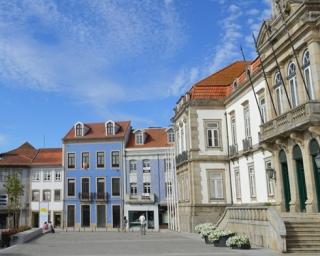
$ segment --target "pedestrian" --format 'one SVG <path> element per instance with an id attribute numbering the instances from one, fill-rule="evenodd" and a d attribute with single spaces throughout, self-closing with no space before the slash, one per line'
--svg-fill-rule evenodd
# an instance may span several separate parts
<path id="1" fill-rule="evenodd" d="M 46 221 L 43 223 L 42 230 L 43 228 L 43 233 L 47 233 L 48 231 L 48 223 Z"/>
<path id="2" fill-rule="evenodd" d="M 123 231 L 126 232 L 127 228 L 128 221 L 126 216 L 124 216 L 123 223 Z"/>
<path id="3" fill-rule="evenodd" d="M 142 213 L 139 218 L 140 223 L 140 227 L 141 235 L 145 235 L 146 233 L 146 223 L 144 214 Z"/>
<path id="4" fill-rule="evenodd" d="M 50 220 L 49 222 L 49 232 L 54 233 L 55 233 L 55 231 L 52 223 L 51 222 Z"/>

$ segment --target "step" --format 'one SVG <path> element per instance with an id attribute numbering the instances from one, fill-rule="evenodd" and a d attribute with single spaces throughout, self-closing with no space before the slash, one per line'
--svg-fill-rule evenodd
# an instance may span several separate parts
<path id="1" fill-rule="evenodd" d="M 307 241 L 309 240 L 316 241 L 320 242 L 320 236 L 317 234 L 309 234 L 311 235 L 299 236 L 287 236 L 287 239 L 286 240 L 291 242 L 292 241 Z"/>
<path id="2" fill-rule="evenodd" d="M 310 241 L 304 240 L 292 240 L 288 241 L 287 239 L 287 247 L 312 247 L 317 246 L 315 247 L 320 247 L 320 245 L 319 241 L 315 241 L 309 240 Z"/>

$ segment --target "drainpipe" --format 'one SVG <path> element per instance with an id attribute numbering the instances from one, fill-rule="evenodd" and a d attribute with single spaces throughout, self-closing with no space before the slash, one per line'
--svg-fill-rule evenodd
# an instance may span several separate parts
<path id="1" fill-rule="evenodd" d="M 231 197 L 231 205 L 233 205 L 233 192 L 232 188 L 231 173 L 230 161 L 228 161 L 229 178 L 230 187 Z M 226 112 L 224 113 L 225 117 L 226 124 L 227 138 L 227 145 L 228 159 L 230 155 L 229 148 L 229 140 L 228 125 L 227 114 Z"/>

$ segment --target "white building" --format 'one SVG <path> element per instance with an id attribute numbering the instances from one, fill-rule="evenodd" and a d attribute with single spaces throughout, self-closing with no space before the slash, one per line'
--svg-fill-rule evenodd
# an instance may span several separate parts
<path id="1" fill-rule="evenodd" d="M 40 206 L 48 209 L 48 220 L 52 222 L 55 227 L 62 227 L 63 205 L 63 182 L 64 178 L 62 164 L 62 148 L 49 148 L 47 149 L 39 149 L 35 157 L 32 162 L 31 171 L 31 210 L 31 222 L 33 227 L 39 227 L 39 218 Z"/>
<path id="2" fill-rule="evenodd" d="M 252 85 L 246 71 L 233 82 L 231 95 L 225 100 L 227 117 L 228 129 L 230 163 L 232 186 L 233 204 L 255 204 L 271 202 L 275 202 L 275 177 L 269 176 L 266 170 L 272 167 L 271 154 L 268 150 L 263 150 L 259 144 L 259 139 L 260 125 L 267 120 L 267 111 L 266 101 L 267 93 L 266 84 L 259 68 L 260 61 L 256 60 L 247 67 L 250 73 Z M 257 101 L 261 109 L 258 109 Z"/>

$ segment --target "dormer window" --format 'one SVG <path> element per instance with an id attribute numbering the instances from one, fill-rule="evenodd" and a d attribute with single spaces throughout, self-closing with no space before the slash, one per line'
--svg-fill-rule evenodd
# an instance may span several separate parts
<path id="1" fill-rule="evenodd" d="M 236 90 L 238 86 L 237 82 L 235 81 L 234 80 L 233 86 L 233 90 Z"/>
<path id="2" fill-rule="evenodd" d="M 136 144 L 140 145 L 144 144 L 143 141 L 143 132 L 142 131 L 138 131 L 137 133 L 136 131 L 135 138 Z"/>
<path id="3" fill-rule="evenodd" d="M 114 135 L 114 124 L 112 122 L 108 122 L 106 126 L 107 135 Z"/>
<path id="4" fill-rule="evenodd" d="M 167 132 L 168 139 L 168 143 L 174 143 L 175 141 L 175 135 L 173 129 L 169 129 Z"/>
<path id="5" fill-rule="evenodd" d="M 83 136 L 83 124 L 81 123 L 77 123 L 75 126 L 75 134 L 77 137 L 82 136 Z"/>

